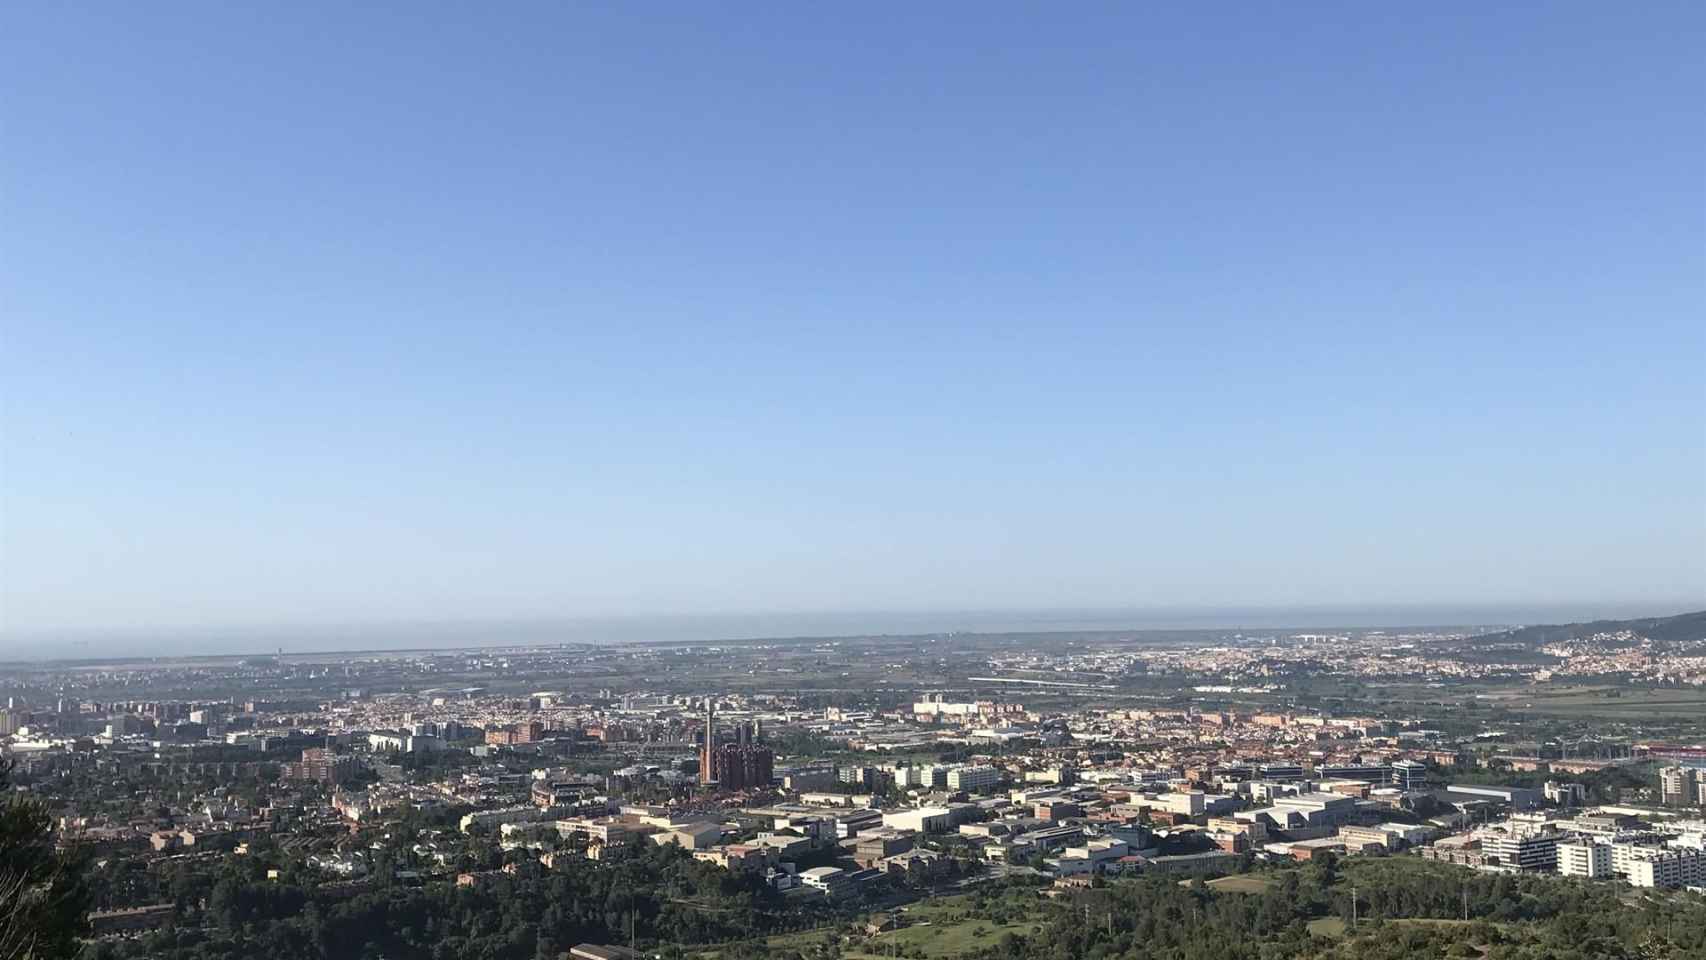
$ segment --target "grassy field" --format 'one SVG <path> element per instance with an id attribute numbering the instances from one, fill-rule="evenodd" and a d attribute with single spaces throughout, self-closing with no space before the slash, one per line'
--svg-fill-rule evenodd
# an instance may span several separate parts
<path id="1" fill-rule="evenodd" d="M 1206 885 L 1213 890 L 1221 892 L 1259 894 L 1265 892 L 1273 886 L 1273 880 L 1257 874 L 1241 874 L 1222 877 L 1206 881 Z M 1188 886 L 1193 882 L 1192 878 L 1179 881 L 1181 886 Z"/>
<path id="2" fill-rule="evenodd" d="M 1344 920 L 1338 917 L 1324 917 L 1310 921 L 1307 926 L 1311 934 L 1336 938 L 1344 936 L 1347 926 Z M 1463 925 L 1472 921 L 1432 918 L 1414 918 L 1412 919 L 1391 919 L 1383 921 L 1386 927 L 1406 925 L 1454 926 Z"/>
<path id="3" fill-rule="evenodd" d="M 902 953 L 946 960 L 994 946 L 1005 933 L 1028 934 L 1035 923 L 1041 923 L 1042 905 L 1027 899 L 1015 899 L 1012 903 L 1022 903 L 1035 909 L 1020 921 L 1004 924 L 976 918 L 960 918 L 960 914 L 973 909 L 974 895 L 940 897 L 903 908 L 908 925 L 847 946 L 841 955 L 848 960 L 879 960 L 893 956 L 897 945 Z M 808 947 L 841 941 L 847 928 L 838 925 L 815 930 L 769 937 L 763 942 L 773 950 L 803 950 Z M 716 960 L 721 952 L 715 948 L 695 954 L 696 960 Z"/>
<path id="4" fill-rule="evenodd" d="M 1021 919 L 1006 925 L 979 918 L 958 918 L 959 914 L 973 908 L 974 896 L 963 895 L 940 898 L 908 906 L 904 913 L 909 925 L 899 930 L 886 932 L 850 948 L 844 955 L 851 960 L 864 957 L 870 960 L 892 956 L 897 945 L 902 953 L 917 951 L 930 958 L 952 958 L 993 946 L 1007 933 L 1028 934 L 1034 924 L 1042 922 L 1041 905 L 1031 900 L 1015 899 L 1010 903 L 1021 903 L 1034 909 Z"/>
<path id="5" fill-rule="evenodd" d="M 1208 881 L 1208 886 L 1223 893 L 1265 893 L 1275 884 L 1272 880 L 1254 873 L 1241 873 Z"/>
<path id="6" fill-rule="evenodd" d="M 1312 935 L 1328 937 L 1342 937 L 1346 929 L 1345 921 L 1337 917 L 1324 917 L 1309 921 L 1307 925 L 1309 931 Z"/>
<path id="7" fill-rule="evenodd" d="M 827 927 L 814 930 L 775 936 L 763 939 L 763 943 L 772 950 L 781 950 L 787 948 L 801 950 L 810 945 L 837 941 L 840 936 L 840 927 Z M 695 960 L 717 960 L 721 955 L 721 948 L 711 948 L 692 954 Z"/>
<path id="8" fill-rule="evenodd" d="M 1401 681 L 1369 684 L 1351 696 L 1351 700 L 1414 704 L 1425 713 L 1472 708 L 1502 708 L 1518 713 L 1565 718 L 1589 718 L 1599 716 L 1618 719 L 1638 719 L 1655 716 L 1671 719 L 1690 719 L 1706 712 L 1706 690 L 1555 680 L 1550 682 L 1470 681 L 1436 685 Z"/>
<path id="9" fill-rule="evenodd" d="M 945 924 L 921 924 L 883 933 L 844 954 L 848 958 L 870 958 L 874 960 L 891 956 L 894 946 L 898 944 L 902 953 L 913 955 L 910 951 L 921 950 L 929 958 L 951 958 L 995 945 L 1005 933 L 1026 934 L 1032 929 L 1029 922 L 1001 925 L 982 920 L 971 919 Z"/>

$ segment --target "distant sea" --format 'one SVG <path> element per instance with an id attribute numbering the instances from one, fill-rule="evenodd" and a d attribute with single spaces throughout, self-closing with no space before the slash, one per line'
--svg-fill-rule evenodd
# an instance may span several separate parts
<path id="1" fill-rule="evenodd" d="M 860 612 L 735 614 L 399 623 L 44 631 L 0 635 L 0 659 L 26 660 L 164 657 L 452 648 L 563 644 L 699 643 L 741 639 L 921 634 L 1173 630 L 1254 631 L 1286 629 L 1442 627 L 1501 629 L 1509 626 L 1670 615 L 1681 610 L 1582 605 L 1578 606 L 1481 606 L 1068 609 L 1021 611 Z"/>

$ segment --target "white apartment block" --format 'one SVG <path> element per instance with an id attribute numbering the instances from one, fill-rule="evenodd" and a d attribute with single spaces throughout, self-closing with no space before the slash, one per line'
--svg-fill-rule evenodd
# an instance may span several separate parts
<path id="1" fill-rule="evenodd" d="M 947 785 L 950 790 L 978 793 L 986 792 L 998 785 L 1002 778 L 1000 771 L 989 765 L 969 765 L 950 769 L 947 775 Z"/>
<path id="2" fill-rule="evenodd" d="M 902 788 L 934 788 L 947 786 L 948 773 L 945 768 L 938 766 L 920 766 L 916 767 L 897 767 L 894 771 L 895 786 Z"/>
<path id="3" fill-rule="evenodd" d="M 1648 848 L 1642 854 L 1631 861 L 1628 882 L 1633 886 L 1655 888 L 1671 888 L 1706 885 L 1706 853 L 1693 850 Z"/>
<path id="4" fill-rule="evenodd" d="M 1557 868 L 1560 875 L 1596 879 L 1612 877 L 1612 845 L 1585 840 L 1557 844 Z"/>

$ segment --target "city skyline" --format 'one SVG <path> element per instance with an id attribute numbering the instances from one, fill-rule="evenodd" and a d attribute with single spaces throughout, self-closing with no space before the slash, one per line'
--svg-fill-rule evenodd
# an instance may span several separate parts
<path id="1" fill-rule="evenodd" d="M 1649 947 L 1683 956 L 1706 941 L 1706 611 L 1689 614 L 1480 632 L 1461 628 L 959 634 L 648 645 L 549 645 L 484 649 L 12 662 L 0 677 L 0 797 L 31 829 L 0 832 L 0 859 L 15 864 L 20 835 L 61 864 L 92 901 L 34 925 L 65 942 L 83 934 L 89 960 L 286 958 L 348 960 L 375 955 L 570 960 L 742 957 L 796 960 L 922 952 L 932 960 L 1093 956 L 1187 960 L 1321 959 L 1398 953 L 1446 960 L 1492 942 L 1516 955 L 1635 956 Z"/>

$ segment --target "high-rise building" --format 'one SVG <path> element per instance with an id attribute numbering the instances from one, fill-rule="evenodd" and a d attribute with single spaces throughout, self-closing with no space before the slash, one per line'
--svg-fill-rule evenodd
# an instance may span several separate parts
<path id="1" fill-rule="evenodd" d="M 722 790 L 738 790 L 769 786 L 773 778 L 774 755 L 772 751 L 748 739 L 748 728 L 743 724 L 738 734 L 740 743 L 717 744 L 714 700 L 707 697 L 704 741 L 700 757 L 700 780 L 702 784 L 714 784 Z"/>
<path id="2" fill-rule="evenodd" d="M 745 746 L 730 743 L 720 745 L 709 755 L 710 777 L 701 779 L 707 783 L 715 783 L 721 790 L 741 790 L 768 786 L 773 778 L 774 754 L 766 747 L 749 745 Z"/>
<path id="3" fill-rule="evenodd" d="M 706 703 L 704 738 L 701 752 L 700 771 L 700 780 L 703 785 L 717 781 L 713 768 L 713 757 L 716 747 L 715 722 L 715 704 L 713 699 L 708 697 Z"/>
<path id="4" fill-rule="evenodd" d="M 9 708 L 0 711 L 0 736 L 10 736 L 17 733 L 22 725 L 22 715 Z"/>
<path id="5" fill-rule="evenodd" d="M 1661 800 L 1664 804 L 1685 805 L 1693 803 L 1696 796 L 1696 782 L 1700 772 L 1694 768 L 1679 765 L 1661 769 L 1659 773 Z"/>

